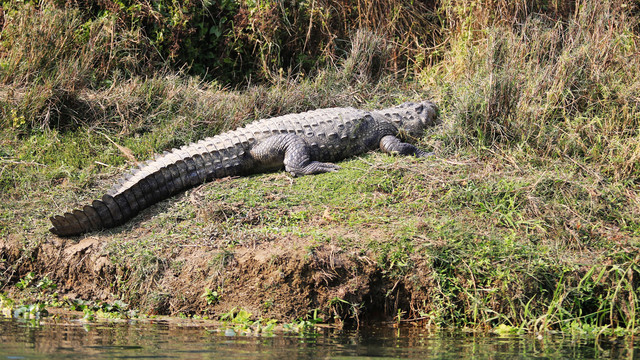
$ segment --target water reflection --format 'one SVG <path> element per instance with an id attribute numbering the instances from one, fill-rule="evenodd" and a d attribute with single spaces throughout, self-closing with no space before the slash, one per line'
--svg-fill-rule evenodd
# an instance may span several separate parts
<path id="1" fill-rule="evenodd" d="M 629 339 L 601 341 L 597 343 L 593 340 L 549 337 L 538 340 L 531 337 L 505 337 L 472 335 L 459 333 L 430 333 L 417 329 L 373 328 L 357 332 L 321 329 L 315 334 L 304 336 L 281 334 L 257 337 L 241 336 L 225 336 L 224 332 L 186 324 L 152 323 L 133 323 L 83 324 L 76 322 L 64 322 L 35 326 L 26 323 L 0 317 L 0 359 L 113 358 L 159 359 L 166 358 L 192 359 L 235 358 L 239 359 L 266 358 L 329 358 L 333 359 L 368 358 L 430 358 L 447 359 L 480 358 L 490 359 L 567 358 L 575 359 L 614 358 L 633 359 L 635 354 L 640 354 L 640 345 Z"/>

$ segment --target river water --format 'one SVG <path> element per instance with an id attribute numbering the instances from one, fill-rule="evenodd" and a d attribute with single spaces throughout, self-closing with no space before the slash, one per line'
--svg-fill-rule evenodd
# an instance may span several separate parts
<path id="1" fill-rule="evenodd" d="M 610 339 L 600 340 L 553 336 L 538 338 L 527 336 L 503 336 L 442 332 L 429 332 L 423 329 L 409 328 L 370 328 L 359 331 L 341 331 L 333 329 L 319 329 L 308 335 L 289 334 L 282 332 L 260 336 L 228 335 L 232 332 L 200 325 L 185 323 L 154 322 L 86 323 L 67 321 L 40 323 L 4 318 L 0 315 L 0 359 L 215 359 L 222 358 L 245 359 L 314 359 L 423 358 L 438 359 L 587 359 L 602 358 L 633 359 L 640 358 L 640 342 L 629 339 Z"/>

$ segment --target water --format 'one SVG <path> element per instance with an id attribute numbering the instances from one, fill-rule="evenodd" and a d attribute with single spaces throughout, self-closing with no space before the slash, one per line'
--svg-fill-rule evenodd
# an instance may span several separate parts
<path id="1" fill-rule="evenodd" d="M 379 328 L 360 331 L 341 331 L 321 328 L 316 334 L 302 336 L 291 334 L 277 333 L 271 336 L 225 336 L 225 332 L 187 323 L 105 323 L 85 324 L 67 321 L 36 325 L 32 323 L 0 317 L 0 359 L 132 359 L 216 359 L 220 358 L 253 359 L 275 358 L 279 359 L 316 358 L 334 359 L 403 358 L 464 359 L 468 358 L 489 359 L 585 359 L 602 358 L 631 359 L 640 358 L 640 343 L 631 339 L 624 339 L 600 341 L 557 337 L 552 336 L 541 339 L 530 337 L 501 337 L 489 335 L 475 335 L 459 333 L 429 333 L 424 330 L 408 328 Z"/>

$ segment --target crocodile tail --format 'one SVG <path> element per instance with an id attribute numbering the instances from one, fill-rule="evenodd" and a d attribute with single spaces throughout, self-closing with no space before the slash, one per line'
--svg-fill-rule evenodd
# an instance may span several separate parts
<path id="1" fill-rule="evenodd" d="M 241 146 L 222 147 L 224 141 L 231 143 L 230 139 L 224 136 L 210 139 L 165 153 L 146 163 L 125 176 L 106 195 L 83 208 L 50 218 L 53 225 L 50 231 L 59 236 L 72 236 L 113 227 L 120 225 L 132 218 L 145 208 L 180 192 L 214 178 L 237 175 L 243 166 L 248 166 L 240 160 L 245 153 Z M 214 151 L 208 151 L 205 145 L 212 147 Z"/>
<path id="2" fill-rule="evenodd" d="M 74 236 L 89 232 L 110 228 L 121 225 L 136 215 L 144 209 L 185 189 L 202 182 L 199 176 L 198 164 L 192 159 L 188 158 L 158 169 L 140 169 L 142 173 L 139 180 L 120 189 L 118 193 L 104 195 L 100 200 L 96 200 L 90 205 L 50 218 L 52 225 L 50 232 L 59 236 Z"/>
<path id="3" fill-rule="evenodd" d="M 124 193 L 116 196 L 104 195 L 101 200 L 96 200 L 90 205 L 83 206 L 82 210 L 78 209 L 59 215 L 49 218 L 53 226 L 49 231 L 59 236 L 73 236 L 82 234 L 87 232 L 100 230 L 116 226 L 121 224 L 135 215 L 133 211 L 128 207 L 122 208 L 123 200 L 126 201 L 126 196 Z"/>
<path id="4" fill-rule="evenodd" d="M 179 190 L 171 181 L 174 175 L 168 168 L 163 168 L 146 176 L 118 194 L 106 194 L 100 200 L 96 200 L 90 205 L 56 216 L 50 218 L 52 225 L 50 232 L 59 236 L 74 236 L 89 232 L 96 231 L 121 225 L 147 207 L 171 195 Z"/>

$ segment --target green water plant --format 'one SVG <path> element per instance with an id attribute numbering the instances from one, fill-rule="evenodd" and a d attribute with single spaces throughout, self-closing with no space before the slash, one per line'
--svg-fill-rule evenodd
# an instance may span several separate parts
<path id="1" fill-rule="evenodd" d="M 274 330 L 277 323 L 277 319 L 264 319 L 260 318 L 256 320 L 253 320 L 253 314 L 241 308 L 232 308 L 229 312 L 221 314 L 219 318 L 223 323 L 226 329 L 225 334 L 240 335 L 263 334 L 271 334 Z"/>

